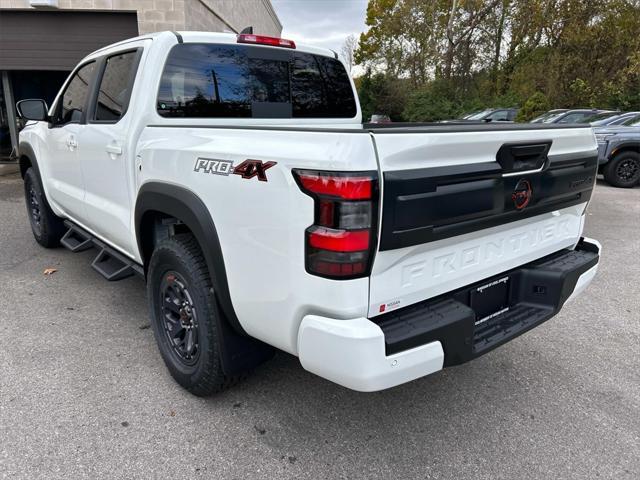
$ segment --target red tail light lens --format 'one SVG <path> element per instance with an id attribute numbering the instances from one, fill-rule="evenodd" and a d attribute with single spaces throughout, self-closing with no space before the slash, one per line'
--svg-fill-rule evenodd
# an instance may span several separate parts
<path id="1" fill-rule="evenodd" d="M 363 199 L 367 200 L 371 199 L 372 191 L 372 179 L 368 176 L 355 176 L 351 177 L 341 176 L 331 176 L 325 175 L 319 172 L 304 172 L 299 174 L 299 179 L 303 188 L 318 195 L 333 196 L 344 199 L 353 200 Z"/>
<path id="2" fill-rule="evenodd" d="M 296 49 L 295 42 L 291 40 L 274 37 L 265 36 L 249 34 L 240 34 L 237 38 L 237 43 L 253 44 L 266 45 L 287 48 Z"/>
<path id="3" fill-rule="evenodd" d="M 315 202 L 314 224 L 306 229 L 306 268 L 309 273 L 329 278 L 346 279 L 362 277 L 369 274 L 376 243 L 378 191 L 377 172 L 334 172 L 294 170 L 293 174 L 302 191 L 312 197 Z"/>
<path id="4" fill-rule="evenodd" d="M 369 230 L 352 231 L 329 229 L 322 227 L 317 227 L 313 226 L 308 231 L 308 241 L 310 247 L 325 250 L 340 252 L 353 252 L 367 250 L 369 247 L 370 234 Z"/>

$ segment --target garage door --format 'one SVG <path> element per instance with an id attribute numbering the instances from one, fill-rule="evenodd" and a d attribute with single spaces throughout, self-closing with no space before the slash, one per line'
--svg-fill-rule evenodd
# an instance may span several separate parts
<path id="1" fill-rule="evenodd" d="M 135 12 L 55 11 L 34 11 L 0 10 L 0 70 L 71 70 L 81 58 L 97 49 L 115 42 L 138 35 L 137 17 Z"/>

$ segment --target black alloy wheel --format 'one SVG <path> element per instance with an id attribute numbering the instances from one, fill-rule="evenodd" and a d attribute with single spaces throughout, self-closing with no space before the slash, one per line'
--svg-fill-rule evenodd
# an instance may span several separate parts
<path id="1" fill-rule="evenodd" d="M 603 173 L 606 181 L 614 186 L 624 188 L 630 188 L 636 185 L 640 182 L 640 154 L 632 151 L 625 151 L 620 153 L 604 165 Z"/>
<path id="2" fill-rule="evenodd" d="M 27 195 L 27 205 L 29 212 L 31 225 L 33 230 L 34 234 L 40 236 L 42 232 L 41 217 L 41 207 L 33 183 L 28 180 L 26 185 Z"/>
<path id="3" fill-rule="evenodd" d="M 191 366 L 197 363 L 200 351 L 198 341 L 198 313 L 186 282 L 182 276 L 174 271 L 170 271 L 165 274 L 161 284 L 161 309 L 163 317 L 164 334 L 177 359 L 185 365 Z"/>
<path id="4" fill-rule="evenodd" d="M 629 182 L 633 180 L 637 179 L 640 172 L 640 166 L 638 162 L 633 159 L 629 158 L 624 158 L 618 165 L 616 169 L 616 174 L 619 178 L 625 182 Z"/>

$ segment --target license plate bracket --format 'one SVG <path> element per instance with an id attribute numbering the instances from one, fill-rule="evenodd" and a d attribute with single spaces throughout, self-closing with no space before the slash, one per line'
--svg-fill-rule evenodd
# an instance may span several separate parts
<path id="1" fill-rule="evenodd" d="M 499 279 L 480 286 L 471 291 L 470 305 L 476 314 L 476 325 L 480 324 L 504 312 L 508 311 L 509 307 L 510 276 L 506 276 Z"/>

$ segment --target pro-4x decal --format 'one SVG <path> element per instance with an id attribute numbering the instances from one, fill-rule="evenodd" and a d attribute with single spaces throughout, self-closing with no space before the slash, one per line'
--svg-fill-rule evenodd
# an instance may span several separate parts
<path id="1" fill-rule="evenodd" d="M 208 173 L 227 176 L 232 172 L 233 161 L 202 158 L 197 158 L 194 169 L 195 172 L 199 172 Z"/>
<path id="2" fill-rule="evenodd" d="M 255 160 L 247 159 L 233 169 L 233 174 L 241 175 L 245 179 L 250 179 L 257 176 L 259 181 L 267 182 L 266 170 L 274 166 L 277 162 L 270 161 L 266 162 L 263 162 L 259 160 Z"/>
<path id="3" fill-rule="evenodd" d="M 264 162 L 260 160 L 248 159 L 233 168 L 233 162 L 228 160 L 211 159 L 205 158 L 197 158 L 194 168 L 194 172 L 199 172 L 227 176 L 232 173 L 240 176 L 245 179 L 250 179 L 256 176 L 259 181 L 268 182 L 266 171 L 278 163 L 272 161 Z"/>

